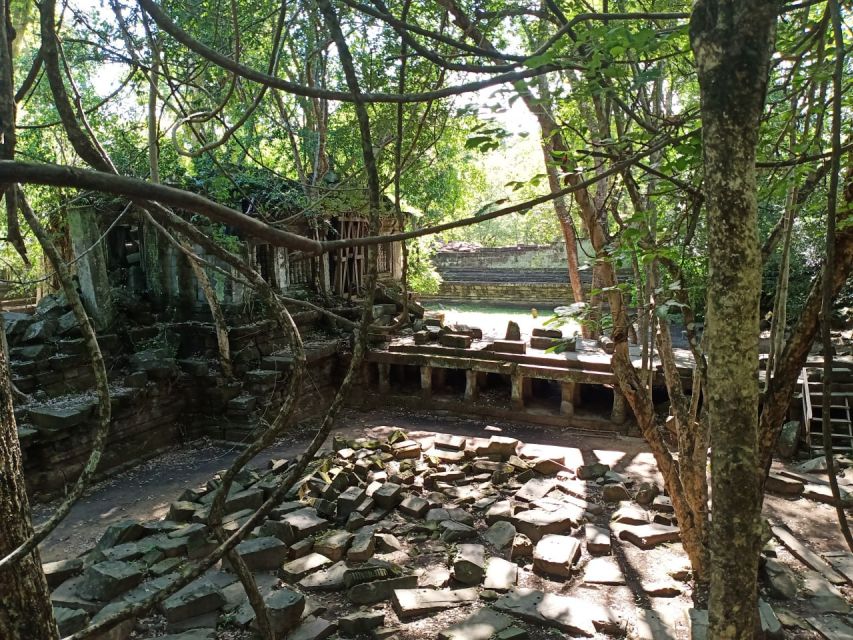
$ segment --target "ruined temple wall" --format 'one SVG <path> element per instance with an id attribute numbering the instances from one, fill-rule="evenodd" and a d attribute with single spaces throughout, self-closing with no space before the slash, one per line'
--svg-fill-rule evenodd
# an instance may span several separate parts
<path id="1" fill-rule="evenodd" d="M 551 283 L 487 283 L 453 282 L 443 281 L 440 286 L 438 294 L 434 296 L 419 296 L 424 299 L 448 300 L 472 302 L 498 302 L 504 304 L 510 304 L 528 307 L 535 304 L 544 305 L 566 305 L 573 301 L 573 294 L 569 284 Z"/>
<path id="2" fill-rule="evenodd" d="M 510 247 L 481 247 L 466 251 L 440 251 L 434 255 L 434 263 L 439 272 L 450 269 L 491 270 L 514 269 L 566 269 L 566 253 L 564 243 L 560 242 L 549 245 L 525 245 Z M 578 260 L 581 265 L 590 264 L 592 252 L 586 241 L 578 242 Z"/>

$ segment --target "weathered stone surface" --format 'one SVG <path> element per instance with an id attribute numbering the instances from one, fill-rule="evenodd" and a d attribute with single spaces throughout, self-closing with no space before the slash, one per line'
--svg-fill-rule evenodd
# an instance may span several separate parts
<path id="1" fill-rule="evenodd" d="M 168 515 L 169 520 L 172 520 L 176 522 L 189 522 L 195 513 L 202 508 L 200 504 L 194 502 L 184 501 L 176 501 L 171 503 Z"/>
<path id="2" fill-rule="evenodd" d="M 475 587 L 457 590 L 399 589 L 393 590 L 392 604 L 396 613 L 401 620 L 408 620 L 423 615 L 467 604 L 478 600 L 478 593 Z"/>
<path id="3" fill-rule="evenodd" d="M 290 542 L 298 541 L 324 530 L 330 525 L 329 521 L 319 517 L 315 509 L 309 507 L 305 507 L 281 516 L 280 521 L 289 526 L 291 531 L 291 538 Z"/>
<path id="4" fill-rule="evenodd" d="M 516 498 L 530 502 L 541 499 L 551 491 L 556 485 L 556 481 L 551 478 L 532 478 L 525 483 L 516 493 Z"/>
<path id="5" fill-rule="evenodd" d="M 341 520 L 348 518 L 350 514 L 356 511 L 357 507 L 366 498 L 366 491 L 360 487 L 356 486 L 351 486 L 338 496 L 337 503 L 337 512 L 338 516 Z"/>
<path id="6" fill-rule="evenodd" d="M 762 630 L 767 640 L 781 640 L 784 636 L 782 625 L 771 606 L 764 600 L 759 597 L 758 602 L 759 613 Z"/>
<path id="7" fill-rule="evenodd" d="M 570 577 L 572 565 L 579 555 L 580 545 L 577 539 L 570 536 L 548 534 L 542 537 L 535 546 L 533 558 L 533 570 L 544 574 L 562 577 Z"/>
<path id="8" fill-rule="evenodd" d="M 507 521 L 497 521 L 488 528 L 482 536 L 485 541 L 498 549 L 503 549 L 511 544 L 516 534 L 516 529 L 514 525 Z"/>
<path id="9" fill-rule="evenodd" d="M 622 624 L 613 617 L 609 611 L 584 599 L 548 593 L 530 589 L 517 589 L 502 597 L 492 605 L 495 609 L 517 616 L 527 621 L 548 626 L 553 626 L 570 634 L 588 637 L 594 636 L 597 630 L 620 633 Z"/>
<path id="10" fill-rule="evenodd" d="M 610 556 L 591 558 L 584 568 L 584 582 L 592 584 L 619 585 L 625 584 L 625 579 L 617 558 Z"/>
<path id="11" fill-rule="evenodd" d="M 602 486 L 602 497 L 609 502 L 618 502 L 631 499 L 631 495 L 626 487 L 623 483 L 609 483 Z"/>
<path id="12" fill-rule="evenodd" d="M 418 442 L 410 440 L 403 440 L 403 441 L 395 443 L 392 447 L 393 454 L 396 459 L 399 460 L 419 458 L 421 454 L 421 446 Z"/>
<path id="13" fill-rule="evenodd" d="M 611 540 L 609 528 L 599 525 L 585 524 L 585 532 L 587 551 L 592 555 L 609 555 L 611 552 Z"/>
<path id="14" fill-rule="evenodd" d="M 423 498 L 418 496 L 410 495 L 403 500 L 399 506 L 399 511 L 407 515 L 419 518 L 424 517 L 429 509 L 429 502 Z"/>
<path id="15" fill-rule="evenodd" d="M 374 604 L 391 598 L 394 591 L 398 589 L 408 590 L 417 588 L 418 578 L 414 575 L 408 575 L 399 577 L 359 584 L 352 587 L 348 590 L 347 596 L 350 601 L 356 604 Z"/>
<path id="16" fill-rule="evenodd" d="M 203 581 L 190 584 L 165 600 L 162 604 L 161 609 L 168 622 L 177 622 L 192 617 L 201 615 L 221 608 L 226 601 L 218 585 L 211 582 Z"/>
<path id="17" fill-rule="evenodd" d="M 136 617 L 130 617 L 113 627 L 107 631 L 91 636 L 94 640 L 125 640 L 129 638 L 136 624 Z M 121 602 L 115 602 L 107 605 L 102 609 L 91 619 L 90 624 L 95 624 L 114 615 L 125 608 L 126 604 Z"/>
<path id="18" fill-rule="evenodd" d="M 638 486 L 634 498 L 638 504 L 645 505 L 651 505 L 654 500 L 659 494 L 659 488 L 655 483 L 649 482 L 641 482 Z"/>
<path id="19" fill-rule="evenodd" d="M 804 570 L 803 594 L 808 600 L 809 606 L 823 614 L 832 613 L 846 614 L 850 612 L 850 606 L 839 590 L 818 573 L 814 571 Z"/>
<path id="20" fill-rule="evenodd" d="M 466 446 L 466 440 L 463 436 L 444 434 L 437 434 L 434 439 L 434 446 L 438 448 L 457 451 L 463 451 Z"/>
<path id="21" fill-rule="evenodd" d="M 515 455 L 520 442 L 516 439 L 503 436 L 491 436 L 487 443 L 479 444 L 475 449 L 476 456 L 499 456 L 508 459 L 511 455 Z"/>
<path id="22" fill-rule="evenodd" d="M 392 534 L 383 533 L 374 535 L 375 549 L 376 553 L 384 554 L 385 553 L 391 553 L 404 550 L 404 546 L 397 537 Z"/>
<path id="23" fill-rule="evenodd" d="M 475 612 L 460 622 L 453 625 L 438 633 L 439 640 L 489 640 L 497 633 L 511 626 L 513 622 L 513 618 L 486 607 Z"/>
<path id="24" fill-rule="evenodd" d="M 610 469 L 609 465 L 597 462 L 587 465 L 580 465 L 576 470 L 576 475 L 578 479 L 585 480 L 594 480 L 604 476 Z"/>
<path id="25" fill-rule="evenodd" d="M 468 335 L 448 333 L 450 334 L 441 334 L 439 337 L 439 343 L 443 346 L 455 348 L 466 349 L 470 347 L 473 339 Z"/>
<path id="26" fill-rule="evenodd" d="M 215 640 L 215 629 L 194 629 L 180 633 L 164 635 L 158 638 L 158 640 Z"/>
<path id="27" fill-rule="evenodd" d="M 512 503 L 507 500 L 500 500 L 490 506 L 485 515 L 486 523 L 490 525 L 501 520 L 511 522 L 514 513 Z"/>
<path id="28" fill-rule="evenodd" d="M 287 635 L 287 640 L 323 640 L 332 636 L 335 632 L 337 628 L 337 623 L 329 621 L 323 618 L 309 617 L 304 620 L 297 628 Z"/>
<path id="29" fill-rule="evenodd" d="M 288 547 L 282 541 L 275 537 L 261 537 L 242 541 L 235 549 L 250 569 L 255 570 L 269 570 L 276 569 L 288 558 Z"/>
<path id="30" fill-rule="evenodd" d="M 351 562 L 364 562 L 373 556 L 375 550 L 374 531 L 373 527 L 366 527 L 357 533 L 352 540 L 349 550 L 347 552 L 347 559 Z"/>
<path id="31" fill-rule="evenodd" d="M 121 544 L 129 542 L 137 541 L 145 535 L 145 530 L 141 523 L 136 520 L 129 519 L 116 523 L 110 525 L 97 543 L 96 548 L 101 549 L 106 549 Z"/>
<path id="32" fill-rule="evenodd" d="M 518 513 L 513 517 L 513 522 L 518 532 L 527 535 L 532 541 L 537 542 L 543 535 L 566 533 L 579 524 L 584 514 L 583 510 L 572 505 L 567 505 L 552 511 L 536 508 Z"/>
<path id="33" fill-rule="evenodd" d="M 457 550 L 453 565 L 453 573 L 456 580 L 464 584 L 478 584 L 483 580 L 485 569 L 485 550 L 483 545 L 475 544 L 459 544 Z"/>
<path id="34" fill-rule="evenodd" d="M 526 630 L 516 626 L 511 626 L 495 634 L 494 640 L 528 640 L 529 636 Z"/>
<path id="35" fill-rule="evenodd" d="M 353 637 L 361 634 L 365 634 L 376 628 L 383 626 L 385 621 L 385 613 L 380 610 L 362 610 L 339 618 L 338 623 L 338 629 L 341 635 L 348 637 Z"/>
<path id="36" fill-rule="evenodd" d="M 763 572 L 768 584 L 770 594 L 774 597 L 782 599 L 790 599 L 795 597 L 797 589 L 797 581 L 792 571 L 783 563 L 773 558 L 766 558 L 763 567 Z"/>
<path id="37" fill-rule="evenodd" d="M 775 526 L 771 528 L 774 535 L 793 555 L 805 564 L 822 575 L 826 579 L 833 584 L 843 584 L 847 580 L 839 574 L 822 558 L 812 551 L 801 542 L 788 530 L 778 526 Z"/>
<path id="38" fill-rule="evenodd" d="M 627 525 L 643 525 L 649 523 L 649 513 L 643 509 L 630 504 L 624 504 L 611 515 L 611 522 Z"/>
<path id="39" fill-rule="evenodd" d="M 440 522 L 439 527 L 441 531 L 441 538 L 447 543 L 473 539 L 477 537 L 477 532 L 474 527 L 458 522 L 450 520 Z"/>
<path id="40" fill-rule="evenodd" d="M 62 607 L 54 607 L 53 611 L 56 622 L 59 629 L 60 637 L 64 637 L 73 634 L 86 626 L 89 616 L 85 610 L 79 609 L 73 609 Z"/>
<path id="41" fill-rule="evenodd" d="M 676 527 L 668 526 L 655 523 L 643 525 L 628 525 L 622 528 L 619 534 L 620 539 L 627 541 L 642 549 L 649 549 L 664 543 L 678 542 L 680 538 L 680 530 Z"/>
<path id="42" fill-rule="evenodd" d="M 517 581 L 518 571 L 518 566 L 514 563 L 498 557 L 490 557 L 486 564 L 486 573 L 483 585 L 485 589 L 489 589 L 495 591 L 506 591 L 514 587 Z"/>
<path id="43" fill-rule="evenodd" d="M 143 572 L 140 567 L 134 564 L 120 561 L 105 561 L 91 566 L 85 571 L 77 588 L 77 594 L 86 599 L 106 601 L 111 600 L 139 584 L 143 576 Z"/>
<path id="44" fill-rule="evenodd" d="M 47 580 L 48 586 L 52 589 L 58 586 L 70 578 L 82 572 L 83 568 L 83 558 L 74 558 L 43 564 L 42 568 Z"/>
<path id="45" fill-rule="evenodd" d="M 826 640 L 853 640 L 853 627 L 835 618 L 823 617 L 815 617 L 805 618 L 811 626 Z"/>
<path id="46" fill-rule="evenodd" d="M 402 487 L 398 484 L 390 482 L 386 482 L 371 496 L 379 507 L 383 509 L 390 509 L 394 507 L 400 502 L 402 495 Z"/>
<path id="47" fill-rule="evenodd" d="M 29 408 L 30 419 L 35 426 L 41 429 L 49 431 L 69 430 L 85 422 L 91 415 L 94 404 L 88 401 L 64 406 L 54 406 L 48 405 Z"/>
<path id="48" fill-rule="evenodd" d="M 325 556 L 318 553 L 311 553 L 307 555 L 296 559 L 283 565 L 279 572 L 282 579 L 292 582 L 298 581 L 311 572 L 331 564 L 331 560 Z"/>
<path id="49" fill-rule="evenodd" d="M 521 559 L 532 558 L 534 547 L 533 543 L 528 536 L 521 534 L 516 534 L 514 537 L 510 556 L 512 560 Z"/>
<path id="50" fill-rule="evenodd" d="M 343 589 L 345 585 L 344 578 L 347 568 L 346 562 L 340 561 L 324 569 L 315 572 L 301 579 L 298 584 L 302 588 L 308 590 L 334 591 Z"/>
<path id="51" fill-rule="evenodd" d="M 335 562 L 341 560 L 344 556 L 353 538 L 353 533 L 342 530 L 334 530 L 314 541 L 313 548 L 315 552 L 323 555 Z"/>
<path id="52" fill-rule="evenodd" d="M 281 589 L 267 594 L 264 598 L 264 602 L 267 607 L 272 628 L 277 637 L 297 627 L 305 608 L 305 597 L 301 594 L 288 589 Z"/>

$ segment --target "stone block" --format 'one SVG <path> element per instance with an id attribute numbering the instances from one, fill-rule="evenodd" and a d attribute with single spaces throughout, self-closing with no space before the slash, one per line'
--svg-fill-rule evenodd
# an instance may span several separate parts
<path id="1" fill-rule="evenodd" d="M 337 503 L 337 513 L 339 518 L 344 520 L 357 509 L 366 496 L 366 490 L 357 486 L 351 486 L 338 496 Z"/>
<path id="2" fill-rule="evenodd" d="M 517 531 L 529 537 L 532 541 L 537 542 L 545 535 L 568 533 L 581 522 L 584 516 L 584 509 L 574 505 L 566 505 L 553 510 L 547 510 L 543 508 L 536 508 L 518 513 L 513 516 L 513 522 Z"/>
<path id="3" fill-rule="evenodd" d="M 494 523 L 485 531 L 482 537 L 488 543 L 498 549 L 503 549 L 511 544 L 516 534 L 516 529 L 514 525 L 507 521 L 500 520 Z"/>
<path id="4" fill-rule="evenodd" d="M 471 336 L 460 334 L 455 334 L 452 333 L 448 334 L 442 334 L 439 338 L 439 343 L 443 346 L 454 348 L 466 349 L 470 347 L 472 342 Z"/>
<path id="5" fill-rule="evenodd" d="M 217 584 L 202 580 L 191 583 L 162 602 L 161 610 L 168 621 L 174 623 L 220 609 L 225 604 L 226 600 Z"/>
<path id="6" fill-rule="evenodd" d="M 642 549 L 649 549 L 664 543 L 677 542 L 680 540 L 680 530 L 676 527 L 663 525 L 654 523 L 643 525 L 629 525 L 622 528 L 619 534 L 619 538 L 627 541 Z"/>
<path id="7" fill-rule="evenodd" d="M 398 484 L 390 482 L 386 482 L 378 489 L 371 496 L 375 502 L 380 508 L 388 510 L 394 507 L 401 500 L 402 494 L 402 487 Z"/>
<path id="8" fill-rule="evenodd" d="M 522 354 L 526 353 L 527 344 L 523 341 L 519 339 L 517 340 L 510 340 L 495 340 L 490 346 L 490 350 L 499 353 Z"/>
<path id="9" fill-rule="evenodd" d="M 397 589 L 393 591 L 392 602 L 393 608 L 402 622 L 420 616 L 461 606 L 477 601 L 479 597 L 476 587 L 457 590 L 403 589 Z"/>
<path id="10" fill-rule="evenodd" d="M 348 561 L 356 563 L 366 561 L 372 557 L 375 550 L 374 531 L 372 527 L 365 527 L 356 533 L 347 552 L 347 557 Z"/>
<path id="11" fill-rule="evenodd" d="M 272 628 L 276 637 L 281 637 L 286 633 L 296 628 L 299 624 L 305 608 L 305 596 L 289 589 L 280 589 L 267 594 L 264 598 L 264 602 L 268 610 Z M 289 639 L 293 635 L 288 635 Z"/>
<path id="12" fill-rule="evenodd" d="M 337 628 L 337 623 L 321 618 L 309 617 L 304 619 L 299 626 L 287 635 L 287 640 L 323 640 L 332 636 L 335 632 Z"/>
<path id="13" fill-rule="evenodd" d="M 439 640 L 491 640 L 495 635 L 511 626 L 513 622 L 512 618 L 487 607 L 483 607 L 466 618 L 442 631 L 438 635 Z"/>
<path id="14" fill-rule="evenodd" d="M 236 547 L 236 551 L 251 570 L 271 570 L 276 569 L 288 558 L 288 547 L 279 539 L 275 537 L 261 537 L 242 541 Z"/>
<path id="15" fill-rule="evenodd" d="M 47 580 L 48 587 L 52 589 L 60 585 L 68 579 L 81 573 L 83 569 L 83 558 L 74 558 L 42 564 L 42 568 Z"/>
<path id="16" fill-rule="evenodd" d="M 89 615 L 85 610 L 79 609 L 73 609 L 62 607 L 54 607 L 53 612 L 59 631 L 60 637 L 65 637 L 74 633 L 85 627 L 89 619 Z"/>
<path id="17" fill-rule="evenodd" d="M 423 498 L 418 496 L 410 495 L 403 500 L 399 506 L 399 511 L 405 514 L 418 518 L 424 517 L 429 509 L 429 502 Z"/>
<path id="18" fill-rule="evenodd" d="M 338 621 L 338 629 L 340 634 L 345 637 L 353 637 L 368 633 L 374 629 L 383 626 L 385 621 L 385 613 L 380 610 L 363 610 L 341 617 Z"/>
<path id="19" fill-rule="evenodd" d="M 540 573 L 560 577 L 571 577 L 572 566 L 580 554 L 580 544 L 578 540 L 570 536 L 558 535 L 544 535 L 535 546 L 533 557 L 533 569 Z"/>
<path id="20" fill-rule="evenodd" d="M 297 582 L 310 573 L 331 564 L 331 560 L 325 556 L 318 553 L 311 553 L 307 555 L 284 564 L 279 572 L 281 578 L 290 582 Z"/>
<path id="21" fill-rule="evenodd" d="M 85 571 L 80 582 L 77 586 L 77 593 L 80 597 L 91 600 L 109 601 L 138 585 L 142 580 L 143 572 L 140 567 L 132 563 L 117 561 L 105 561 L 91 566 Z"/>
<path id="22" fill-rule="evenodd" d="M 39 428 L 49 431 L 69 430 L 87 421 L 91 416 L 95 403 L 91 401 L 85 401 L 63 406 L 56 406 L 52 405 L 30 408 L 29 413 L 30 421 Z"/>
<path id="23" fill-rule="evenodd" d="M 471 585 L 478 584 L 483 580 L 485 573 L 485 550 L 482 544 L 459 544 L 457 548 L 456 554 L 453 565 L 453 574 L 455 579 L 461 583 Z"/>
<path id="24" fill-rule="evenodd" d="M 514 563 L 499 557 L 490 557 L 486 564 L 486 568 L 485 579 L 483 585 L 485 589 L 502 592 L 512 589 L 516 585 L 518 572 L 518 566 Z"/>
<path id="25" fill-rule="evenodd" d="M 352 603 L 365 605 L 377 603 L 391 598 L 395 590 L 401 589 L 406 590 L 416 589 L 418 582 L 418 578 L 414 575 L 409 575 L 381 580 L 377 580 L 355 585 L 348 590 L 347 597 Z"/>
<path id="26" fill-rule="evenodd" d="M 353 538 L 353 533 L 341 530 L 336 530 L 329 532 L 319 539 L 314 541 L 313 547 L 314 551 L 323 555 L 336 562 L 343 558 Z"/>
<path id="27" fill-rule="evenodd" d="M 585 534 L 587 551 L 592 555 L 609 555 L 611 552 L 611 541 L 609 528 L 602 526 L 590 524 L 585 524 Z"/>
<path id="28" fill-rule="evenodd" d="M 290 527 L 290 540 L 285 540 L 289 542 L 294 542 L 315 534 L 326 529 L 330 524 L 328 520 L 319 517 L 315 509 L 309 507 L 305 507 L 282 515 L 280 521 Z"/>

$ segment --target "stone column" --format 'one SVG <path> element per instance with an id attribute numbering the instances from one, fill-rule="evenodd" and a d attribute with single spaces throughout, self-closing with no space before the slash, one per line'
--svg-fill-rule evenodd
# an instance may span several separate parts
<path id="1" fill-rule="evenodd" d="M 378 376 L 378 389 L 381 394 L 388 394 L 390 391 L 390 371 L 391 365 L 387 363 L 380 363 L 377 364 Z"/>
<path id="2" fill-rule="evenodd" d="M 561 415 L 565 415 L 569 416 L 574 415 L 575 409 L 581 404 L 580 393 L 580 383 L 570 381 L 561 383 L 561 388 L 562 394 L 560 411 Z"/>
<path id="3" fill-rule="evenodd" d="M 424 398 L 430 398 L 432 395 L 432 367 L 428 366 L 421 366 L 420 370 L 421 378 L 421 393 Z"/>
<path id="4" fill-rule="evenodd" d="M 525 378 L 519 374 L 512 374 L 511 379 L 511 405 L 513 409 L 520 410 L 524 408 L 524 382 Z"/>
<path id="5" fill-rule="evenodd" d="M 465 400 L 471 402 L 477 399 L 479 394 L 478 377 L 478 372 L 468 368 L 466 371 L 466 377 Z"/>
<path id="6" fill-rule="evenodd" d="M 532 391 L 533 383 L 533 379 L 525 377 L 522 382 L 522 392 L 524 400 L 526 401 L 531 398 L 533 394 Z"/>
<path id="7" fill-rule="evenodd" d="M 441 367 L 437 367 L 433 369 L 434 373 L 433 387 L 435 391 L 441 392 L 445 388 L 446 382 L 446 369 Z"/>
<path id="8" fill-rule="evenodd" d="M 625 396 L 617 386 L 614 386 L 613 393 L 614 391 L 614 400 L 611 415 L 611 421 L 616 424 L 622 424 L 626 421 L 627 407 L 627 402 Z"/>

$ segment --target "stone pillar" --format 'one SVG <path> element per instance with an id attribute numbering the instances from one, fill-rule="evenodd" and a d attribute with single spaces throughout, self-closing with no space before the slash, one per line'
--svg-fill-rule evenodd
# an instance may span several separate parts
<path id="1" fill-rule="evenodd" d="M 616 424 L 622 424 L 626 421 L 627 403 L 625 396 L 617 386 L 614 386 L 613 393 L 614 391 L 614 400 L 611 415 L 611 421 Z"/>
<path id="2" fill-rule="evenodd" d="M 432 367 L 428 366 L 421 366 L 420 370 L 421 378 L 421 393 L 424 398 L 430 398 L 432 395 Z"/>
<path id="3" fill-rule="evenodd" d="M 519 374 L 512 374 L 511 379 L 511 405 L 513 409 L 520 410 L 524 408 L 524 382 L 525 378 Z"/>
<path id="4" fill-rule="evenodd" d="M 102 233 L 97 221 L 97 215 L 92 211 L 70 206 L 67 213 L 67 218 L 72 248 L 75 257 L 83 256 L 76 262 L 76 274 L 82 301 L 96 328 L 104 329 L 110 325 L 114 318 L 115 310 L 111 294 L 111 285 L 109 280 L 107 260 L 104 243 L 99 241 Z"/>
<path id="5" fill-rule="evenodd" d="M 533 383 L 533 379 L 525 377 L 522 381 L 522 391 L 523 397 L 525 401 L 531 398 L 533 394 L 532 391 Z"/>
<path id="6" fill-rule="evenodd" d="M 479 394 L 478 375 L 479 373 L 469 368 L 466 372 L 466 377 L 465 400 L 471 402 L 477 399 Z"/>
<path id="7" fill-rule="evenodd" d="M 377 363 L 378 377 L 378 389 L 381 394 L 388 394 L 390 391 L 390 371 L 391 365 L 387 363 Z"/>
<path id="8" fill-rule="evenodd" d="M 561 415 L 565 415 L 570 416 L 574 414 L 576 407 L 580 406 L 581 402 L 580 393 L 580 383 L 570 381 L 561 383 L 562 394 L 560 411 Z"/>

